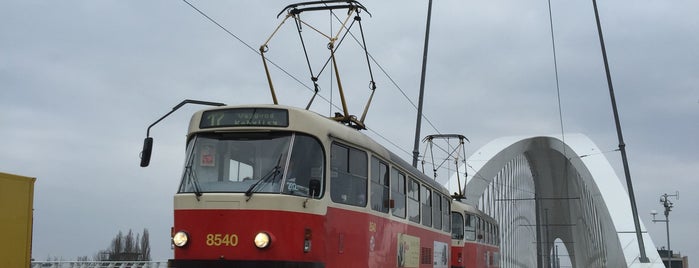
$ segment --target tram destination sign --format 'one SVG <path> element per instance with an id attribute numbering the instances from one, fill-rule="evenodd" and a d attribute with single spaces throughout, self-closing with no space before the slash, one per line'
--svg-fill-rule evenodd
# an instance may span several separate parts
<path id="1" fill-rule="evenodd" d="M 200 123 L 200 128 L 229 127 L 254 126 L 267 127 L 288 127 L 288 111 L 284 109 L 264 108 L 234 108 L 232 109 L 226 109 L 206 111 L 203 113 Z"/>

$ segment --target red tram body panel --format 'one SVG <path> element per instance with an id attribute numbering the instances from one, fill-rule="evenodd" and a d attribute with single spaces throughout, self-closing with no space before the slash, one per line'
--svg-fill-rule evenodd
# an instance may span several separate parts
<path id="1" fill-rule="evenodd" d="M 326 215 L 320 215 L 283 211 L 249 210 L 175 210 L 175 230 L 184 230 L 190 235 L 192 242 L 184 248 L 175 248 L 175 258 L 171 263 L 176 267 L 187 267 L 187 264 L 202 265 L 226 264 L 230 267 L 239 267 L 247 265 L 275 265 L 279 267 L 324 267 L 443 267 L 433 263 L 447 263 L 449 235 L 432 231 L 425 228 L 389 220 L 383 217 L 352 210 L 329 207 Z M 268 248 L 262 250 L 255 247 L 252 242 L 257 232 L 267 232 L 275 242 Z M 310 242 L 309 252 L 304 252 L 304 245 Z M 435 245 L 443 245 L 437 251 L 435 255 Z M 244 219 L 256 219 L 251 221 Z"/>

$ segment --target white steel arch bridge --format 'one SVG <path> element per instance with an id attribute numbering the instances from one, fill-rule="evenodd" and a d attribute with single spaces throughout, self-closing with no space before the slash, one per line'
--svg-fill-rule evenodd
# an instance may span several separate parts
<path id="1" fill-rule="evenodd" d="M 475 206 L 499 221 L 501 245 L 501 267 L 551 267 L 551 253 L 558 238 L 564 244 L 573 267 L 664 267 L 646 228 L 641 222 L 642 236 L 650 263 L 639 262 L 640 253 L 628 194 L 610 164 L 595 144 L 583 134 L 565 135 L 565 143 L 554 136 L 524 137 L 508 137 L 494 140 L 473 154 L 459 170 L 469 169 L 465 188 L 466 202 Z M 446 183 L 450 190 L 458 189 L 455 175 Z"/>

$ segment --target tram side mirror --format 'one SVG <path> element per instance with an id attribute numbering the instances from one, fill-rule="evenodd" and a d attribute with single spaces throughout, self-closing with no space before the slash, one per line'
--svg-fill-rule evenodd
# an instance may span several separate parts
<path id="1" fill-rule="evenodd" d="M 141 153 L 141 159 L 140 166 L 143 167 L 147 167 L 149 164 L 151 156 L 153 143 L 153 139 L 152 137 L 148 137 L 144 139 L 143 148 L 142 152 Z"/>
<path id="2" fill-rule="evenodd" d="M 319 197 L 320 195 L 320 191 L 321 185 L 320 180 L 315 179 L 311 179 L 309 182 L 309 190 L 312 197 Z"/>
<path id="3" fill-rule="evenodd" d="M 478 240 L 482 240 L 484 238 L 482 234 L 479 234 L 477 237 Z"/>

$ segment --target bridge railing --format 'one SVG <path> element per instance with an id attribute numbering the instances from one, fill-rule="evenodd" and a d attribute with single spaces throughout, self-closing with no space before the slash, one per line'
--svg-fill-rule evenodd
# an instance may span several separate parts
<path id="1" fill-rule="evenodd" d="M 33 261 L 31 264 L 31 268 L 167 268 L 167 261 Z"/>

